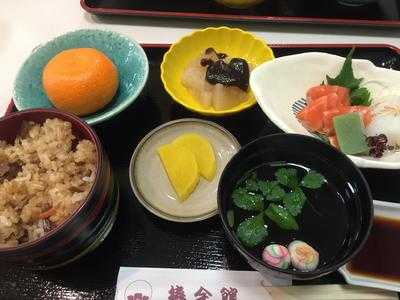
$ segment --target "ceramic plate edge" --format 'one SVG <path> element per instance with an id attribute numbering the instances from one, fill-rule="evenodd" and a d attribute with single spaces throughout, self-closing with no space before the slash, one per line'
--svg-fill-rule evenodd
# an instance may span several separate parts
<path id="1" fill-rule="evenodd" d="M 155 208 L 149 204 L 139 191 L 138 187 L 134 182 L 133 168 L 135 164 L 137 156 L 140 150 L 147 140 L 157 132 L 167 127 L 178 123 L 191 122 L 196 122 L 208 125 L 218 129 L 228 136 L 235 145 L 237 152 L 242 147 L 235 136 L 226 129 L 220 125 L 216 123 L 211 121 L 194 118 L 184 118 L 170 121 L 166 123 L 159 125 L 144 136 L 136 147 L 131 157 L 129 168 L 129 178 L 132 189 L 137 199 L 148 211 L 161 218 L 170 221 L 181 223 L 191 223 L 200 221 L 208 219 L 218 214 L 218 207 L 214 210 L 210 212 L 203 215 L 192 217 L 182 217 L 174 216 L 170 214 L 163 212 Z"/>

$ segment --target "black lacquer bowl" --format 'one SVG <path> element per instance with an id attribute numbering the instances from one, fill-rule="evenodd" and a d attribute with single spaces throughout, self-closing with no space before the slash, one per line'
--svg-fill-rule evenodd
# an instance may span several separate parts
<path id="1" fill-rule="evenodd" d="M 93 250 L 102 242 L 110 231 L 115 220 L 118 207 L 118 187 L 113 178 L 111 167 L 107 156 L 94 130 L 78 118 L 70 114 L 50 109 L 34 109 L 15 113 L 0 119 L 0 139 L 12 143 L 19 132 L 23 121 L 33 121 L 37 123 L 42 123 L 49 118 L 58 118 L 70 122 L 72 126 L 72 133 L 79 139 L 88 139 L 94 143 L 97 151 L 97 171 L 94 184 L 87 198 L 75 212 L 61 224 L 50 231 L 41 238 L 14 247 L 0 248 L 0 262 L 18 265 L 32 269 L 48 269 L 62 266 L 79 258 Z"/>
<path id="2" fill-rule="evenodd" d="M 335 271 L 349 261 L 363 246 L 369 234 L 373 216 L 373 204 L 369 186 L 358 168 L 344 155 L 332 147 L 314 138 L 292 134 L 276 134 L 260 138 L 242 148 L 232 159 L 225 168 L 219 184 L 218 197 L 218 205 L 224 230 L 233 246 L 241 253 L 252 267 L 264 275 L 288 279 L 305 280 L 316 278 Z M 264 263 L 261 258 L 262 248 L 271 243 L 278 242 L 276 237 L 268 236 L 266 241 L 258 250 L 247 248 L 241 244 L 235 233 L 236 223 L 233 227 L 229 226 L 227 215 L 228 210 L 234 209 L 232 202 L 231 195 L 237 183 L 245 173 L 263 165 L 275 162 L 282 162 L 302 166 L 307 169 L 312 169 L 324 175 L 327 181 L 326 186 L 327 191 L 331 191 L 330 196 L 321 195 L 313 200 L 313 205 L 306 203 L 300 217 L 296 217 L 300 228 L 298 232 L 284 233 L 286 245 L 296 238 L 311 244 L 320 252 L 320 263 L 315 271 L 303 272 L 293 269 L 283 270 Z M 316 210 L 318 214 L 311 212 Z"/>

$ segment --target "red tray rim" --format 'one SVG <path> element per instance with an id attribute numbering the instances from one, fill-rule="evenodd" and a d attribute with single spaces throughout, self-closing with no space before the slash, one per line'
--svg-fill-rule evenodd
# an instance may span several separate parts
<path id="1" fill-rule="evenodd" d="M 221 14 L 205 13 L 198 13 L 194 12 L 188 13 L 184 12 L 145 10 L 117 9 L 111 8 L 91 7 L 85 2 L 88 0 L 79 0 L 83 9 L 92 14 L 111 15 L 126 15 L 131 16 L 154 17 L 177 18 L 213 20 L 238 21 L 270 22 L 281 23 L 321 24 L 328 25 L 350 25 L 369 26 L 392 27 L 400 27 L 400 20 L 381 20 L 359 19 L 324 18 L 320 17 L 315 18 L 311 17 L 286 17 L 266 16 L 244 15 Z"/>
<path id="2" fill-rule="evenodd" d="M 353 47 L 360 48 L 383 48 L 390 49 L 394 51 L 400 55 L 400 48 L 393 45 L 376 43 L 358 44 L 345 43 L 339 44 L 306 44 L 308 43 L 300 44 L 268 44 L 272 48 L 280 48 L 278 49 L 285 48 L 323 48 L 327 49 L 332 48 L 349 48 Z M 144 43 L 143 43 L 140 44 L 144 48 L 168 48 L 172 45 L 170 44 Z M 12 98 L 6 110 L 5 115 L 7 115 L 13 112 L 15 108 L 14 103 Z"/>

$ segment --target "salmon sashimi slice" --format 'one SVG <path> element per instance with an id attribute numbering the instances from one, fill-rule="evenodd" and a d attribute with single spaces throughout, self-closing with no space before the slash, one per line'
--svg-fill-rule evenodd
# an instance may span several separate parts
<path id="1" fill-rule="evenodd" d="M 308 130 L 312 132 L 318 132 L 327 136 L 332 146 L 339 148 L 333 121 L 337 116 L 353 112 L 358 112 L 362 119 L 365 127 L 371 123 L 373 116 L 371 109 L 366 106 L 351 106 L 350 95 L 350 90 L 344 87 L 327 85 L 321 85 L 310 88 L 307 92 L 307 106 L 296 115 L 301 124 Z"/>
<path id="2" fill-rule="evenodd" d="M 327 108 L 330 109 L 336 109 L 340 107 L 344 106 L 343 103 L 343 99 L 339 99 L 341 98 L 336 93 L 332 93 L 325 96 L 327 99 Z"/>
<path id="3" fill-rule="evenodd" d="M 301 112 L 297 116 L 298 118 L 307 129 L 317 131 L 326 134 L 332 134 L 334 129 L 333 128 L 333 122 L 332 118 L 337 115 L 343 113 L 344 107 L 341 100 L 336 93 L 332 93 L 314 100 Z"/>
<path id="4" fill-rule="evenodd" d="M 306 107 L 297 114 L 297 118 L 302 124 L 305 128 L 311 131 L 316 131 L 320 132 L 323 127 L 323 112 L 327 110 L 327 103 L 326 99 L 322 98 L 321 98 L 317 101 L 315 101 L 313 105 L 310 105 Z"/>
<path id="5" fill-rule="evenodd" d="M 306 95 L 307 103 L 310 104 L 314 100 L 327 95 L 327 90 L 326 85 L 319 85 L 321 86 L 316 86 L 311 88 L 308 90 Z"/>
<path id="6" fill-rule="evenodd" d="M 323 112 L 323 127 L 322 132 L 328 136 L 333 135 L 335 134 L 333 122 L 333 119 L 337 116 L 353 112 L 357 112 L 360 113 L 362 119 L 365 127 L 369 125 L 372 120 L 372 115 L 371 111 L 369 107 L 363 106 L 339 106 L 338 108 L 329 110 Z"/>
<path id="7" fill-rule="evenodd" d="M 343 87 L 337 86 L 324 85 L 320 85 L 320 86 L 313 87 L 308 90 L 306 96 L 308 105 L 309 104 L 311 104 L 317 99 L 330 94 L 336 94 L 340 100 L 341 104 L 344 105 L 350 105 L 350 102 L 349 89 Z"/>
<path id="8" fill-rule="evenodd" d="M 361 106 L 349 106 L 347 112 L 359 112 L 361 116 L 365 127 L 367 127 L 371 122 L 373 118 L 373 115 L 371 109 L 367 106 L 363 106 L 359 105 Z"/>
<path id="9" fill-rule="evenodd" d="M 335 86 L 336 90 L 335 92 L 341 100 L 342 105 L 346 106 L 350 106 L 350 91 L 348 88 L 337 86 Z"/>
<path id="10" fill-rule="evenodd" d="M 323 130 L 322 128 L 323 133 L 327 135 L 328 136 L 334 135 L 335 133 L 333 121 L 333 118 L 344 113 L 345 109 L 344 107 L 340 107 L 340 108 L 328 110 L 323 112 Z"/>

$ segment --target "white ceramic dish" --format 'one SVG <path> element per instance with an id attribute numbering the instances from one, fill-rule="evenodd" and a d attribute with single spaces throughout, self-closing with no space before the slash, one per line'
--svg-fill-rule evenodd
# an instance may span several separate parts
<path id="1" fill-rule="evenodd" d="M 282 57 L 263 64 L 254 69 L 251 74 L 250 81 L 250 85 L 258 103 L 269 119 L 285 132 L 311 135 L 298 121 L 292 112 L 291 108 L 293 103 L 300 98 L 305 97 L 307 90 L 311 87 L 319 84 L 325 79 L 327 75 L 334 77 L 339 73 L 344 61 L 344 57 L 318 52 L 307 53 Z M 400 72 L 388 69 L 376 67 L 373 63 L 367 60 L 361 60 L 353 59 L 353 65 L 354 73 L 357 78 L 364 78 L 364 82 L 369 82 L 368 88 L 371 92 L 373 98 L 377 98 L 385 92 L 385 87 L 386 86 L 400 86 Z M 377 159 L 366 156 L 349 156 L 357 166 L 367 168 L 396 169 L 400 169 L 400 152 L 396 152 Z M 377 84 L 372 83 L 383 79 L 385 80 L 385 86 Z M 400 116 L 398 124 L 394 124 L 400 132 Z"/>
<path id="2" fill-rule="evenodd" d="M 144 137 L 137 147 L 131 159 L 129 171 L 130 180 L 133 191 L 140 202 L 144 207 L 154 214 L 164 219 L 177 222 L 193 222 L 203 220 L 213 216 L 217 214 L 217 192 L 219 180 L 223 170 L 230 159 L 240 149 L 240 145 L 234 136 L 222 127 L 212 122 L 196 119 L 181 119 L 166 123 L 156 128 Z M 185 133 L 196 133 L 206 138 L 211 144 L 214 150 L 217 166 L 217 170 L 215 178 L 210 183 L 202 178 L 194 191 L 185 202 L 180 202 L 177 198 L 176 194 L 171 185 L 156 150 L 162 145 L 170 143 L 177 137 Z"/>
<path id="3" fill-rule="evenodd" d="M 339 269 L 339 271 L 344 277 L 347 283 L 357 285 L 378 288 L 390 290 L 400 292 L 400 280 L 399 282 L 384 280 L 379 278 L 367 276 L 362 275 L 353 273 L 347 268 L 347 264 L 345 266 Z M 400 204 L 374 200 L 374 216 L 381 216 L 393 219 L 400 219 Z"/>

